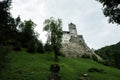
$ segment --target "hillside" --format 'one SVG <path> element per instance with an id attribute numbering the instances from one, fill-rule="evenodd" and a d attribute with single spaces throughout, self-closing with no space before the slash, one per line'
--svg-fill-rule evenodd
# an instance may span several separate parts
<path id="1" fill-rule="evenodd" d="M 120 42 L 117 43 L 109 46 L 106 46 L 102 48 L 95 51 L 95 52 L 103 58 L 105 62 L 104 64 L 106 65 L 115 67 L 120 68 Z"/>
<path id="2" fill-rule="evenodd" d="M 30 54 L 26 52 L 22 51 L 24 52 L 11 52 L 8 56 L 11 60 L 10 65 L 9 67 L 11 68 L 9 72 L 8 73 L 4 73 L 5 77 L 3 80 L 48 80 L 49 74 L 50 76 L 50 72 L 49 68 L 51 64 L 56 63 L 53 61 L 54 59 L 54 55 L 49 53 L 50 54 Z M 88 59 L 77 58 L 73 58 L 59 57 L 59 62 L 57 64 L 61 65 L 60 66 L 60 70 L 59 75 L 61 76 L 61 80 L 79 80 L 79 77 L 83 74 L 87 73 L 89 77 L 89 80 L 120 80 L 120 70 L 111 67 L 107 67 L 96 62 Z M 105 72 L 88 72 L 88 68 L 89 69 L 92 68 L 102 69 Z"/>

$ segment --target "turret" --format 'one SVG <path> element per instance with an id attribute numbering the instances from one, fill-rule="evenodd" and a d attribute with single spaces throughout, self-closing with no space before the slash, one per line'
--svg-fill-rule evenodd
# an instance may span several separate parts
<path id="1" fill-rule="evenodd" d="M 76 25 L 72 23 L 70 23 L 69 25 L 68 23 L 70 35 L 74 37 L 77 37 L 77 34 Z"/>

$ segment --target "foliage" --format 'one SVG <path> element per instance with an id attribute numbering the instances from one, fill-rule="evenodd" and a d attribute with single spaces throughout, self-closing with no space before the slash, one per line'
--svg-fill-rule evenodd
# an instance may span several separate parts
<path id="1" fill-rule="evenodd" d="M 21 44 L 18 40 L 18 42 L 14 42 L 16 43 L 12 46 L 14 46 L 13 50 L 17 51 L 21 51 Z"/>
<path id="2" fill-rule="evenodd" d="M 120 41 L 119 43 L 109 46 L 104 47 L 98 50 L 96 50 L 96 53 L 101 56 L 104 60 L 105 61 L 104 64 L 109 66 L 113 66 L 119 68 L 120 68 L 120 61 L 119 63 L 120 59 Z"/>
<path id="3" fill-rule="evenodd" d="M 33 53 L 37 52 L 40 53 L 44 53 L 44 47 L 42 41 L 40 41 L 36 38 L 33 38 L 29 43 L 27 50 L 28 52 Z"/>
<path id="4" fill-rule="evenodd" d="M 11 42 L 15 39 L 11 36 L 14 36 L 15 30 L 14 31 L 15 26 L 11 25 L 15 22 L 13 22 L 14 20 L 11 15 L 10 12 L 11 0 L 3 0 L 1 1 L 0 2 L 0 79 L 2 77 L 2 73 L 5 72 L 6 68 L 9 68 L 7 66 L 8 60 L 7 62 L 7 57 L 6 57 L 8 52 L 8 48 L 10 44 L 8 43 Z"/>
<path id="5" fill-rule="evenodd" d="M 19 27 L 20 29 L 20 38 L 22 46 L 22 47 L 26 48 L 30 46 L 28 46 L 30 42 L 31 43 L 33 42 L 31 40 L 37 39 L 36 38 L 36 34 L 35 36 L 34 27 L 37 25 L 31 20 L 25 20 L 23 23 L 22 21 Z"/>
<path id="6" fill-rule="evenodd" d="M 103 5 L 103 12 L 106 17 L 109 17 L 109 22 L 111 23 L 115 23 L 120 24 L 120 1 L 118 0 L 96 0 L 102 3 Z"/>
<path id="7" fill-rule="evenodd" d="M 8 57 L 11 58 L 11 63 L 10 61 L 11 67 L 9 73 L 4 73 L 5 77 L 6 78 L 1 80 L 4 80 L 36 80 L 48 80 L 48 78 L 50 75 L 50 65 L 57 62 L 53 62 L 54 54 L 30 54 L 24 51 L 19 51 L 21 52 L 16 51 L 18 52 L 11 52 Z M 61 80 L 78 80 L 79 77 L 83 74 L 87 73 L 90 79 L 88 80 L 120 80 L 120 70 L 115 68 L 105 66 L 98 63 L 94 61 L 89 59 L 77 58 L 73 58 L 59 57 L 60 62 L 58 63 L 56 63 L 60 66 L 60 70 L 59 75 L 61 76 Z M 96 68 L 98 70 L 104 70 L 103 72 L 105 71 L 105 73 L 98 72 L 87 72 L 89 71 L 87 70 L 91 68 Z"/>
<path id="8" fill-rule="evenodd" d="M 0 1 L 0 38 L 1 36 L 0 41 L 0 45 L 11 46 L 11 48 L 12 48 L 17 51 L 20 51 L 22 47 L 25 48 L 29 48 L 30 50 L 30 46 L 28 45 L 36 45 L 35 39 L 36 40 L 38 41 L 37 37 L 39 36 L 35 33 L 34 28 L 37 25 L 31 20 L 24 20 L 26 21 L 22 22 L 19 15 L 17 18 L 14 18 L 12 17 L 10 12 L 11 0 L 2 0 L 4 1 Z M 38 47 L 31 46 L 31 49 L 37 48 Z M 32 48 L 33 47 L 35 48 Z"/>
<path id="9" fill-rule="evenodd" d="M 48 35 L 49 33 L 48 38 L 49 40 L 47 41 L 51 40 L 50 41 L 49 43 L 53 46 L 52 47 L 55 53 L 55 61 L 57 61 L 58 56 L 60 48 L 61 48 L 62 36 L 63 32 L 62 34 L 62 29 L 61 25 L 62 27 L 62 23 L 61 19 L 59 19 L 55 20 L 52 16 L 50 19 L 46 19 L 44 23 L 44 31 L 48 31 Z"/>
<path id="10" fill-rule="evenodd" d="M 48 42 L 44 45 L 45 51 L 46 52 L 48 52 L 49 53 L 53 51 L 52 47 Z"/>
<path id="11" fill-rule="evenodd" d="M 116 51 L 113 55 L 115 67 L 119 68 L 120 70 L 120 51 Z"/>
<path id="12" fill-rule="evenodd" d="M 93 68 L 89 68 L 91 69 L 88 69 L 88 72 L 93 72 L 104 73 L 104 69 Z"/>
<path id="13" fill-rule="evenodd" d="M 1 44 L 13 45 L 13 43 L 16 43 L 14 42 L 18 40 L 17 27 L 19 23 L 20 19 L 18 16 L 15 20 L 11 15 L 10 10 L 11 6 L 10 8 L 11 4 L 11 0 L 2 0 L 4 1 L 0 1 L 0 38 L 1 36 L 0 41 Z"/>
<path id="14" fill-rule="evenodd" d="M 35 53 L 36 51 L 36 44 L 34 39 L 32 39 L 31 41 L 30 39 L 28 46 L 27 51 L 31 53 Z"/>
<path id="15" fill-rule="evenodd" d="M 38 41 L 37 44 L 37 52 L 40 53 L 44 53 L 44 47 L 42 41 Z"/>

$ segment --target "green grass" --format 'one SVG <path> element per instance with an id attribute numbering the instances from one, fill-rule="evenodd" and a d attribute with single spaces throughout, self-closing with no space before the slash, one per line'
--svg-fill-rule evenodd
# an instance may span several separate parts
<path id="1" fill-rule="evenodd" d="M 57 62 L 54 62 L 54 55 L 52 54 L 30 54 L 26 52 L 22 51 L 23 52 L 11 52 L 8 56 L 11 60 L 10 65 L 10 69 L 9 73 L 4 73 L 6 76 L 4 80 L 48 80 L 49 74 L 50 76 L 50 72 L 49 68 L 51 64 L 55 63 Z M 61 80 L 78 80 L 78 79 L 82 74 L 87 73 L 89 75 L 89 79 L 92 80 L 120 80 L 120 70 L 110 67 L 104 66 L 94 61 L 87 59 L 77 58 L 73 58 L 59 57 L 59 62 L 57 64 L 61 65 L 60 66 L 60 70 L 59 75 L 61 76 Z M 94 67 L 99 69 L 103 69 L 105 71 L 104 73 L 92 72 L 88 72 L 88 69 Z"/>

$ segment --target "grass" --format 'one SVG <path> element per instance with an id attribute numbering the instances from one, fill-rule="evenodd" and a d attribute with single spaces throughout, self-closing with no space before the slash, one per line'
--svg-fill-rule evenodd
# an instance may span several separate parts
<path id="1" fill-rule="evenodd" d="M 4 73 L 5 76 L 4 80 L 48 80 L 49 74 L 50 76 L 50 71 L 49 69 L 51 64 L 55 63 L 57 62 L 54 62 L 54 55 L 52 54 L 34 54 L 30 54 L 24 51 L 20 51 L 22 52 L 11 52 L 8 56 L 11 60 L 10 65 L 10 69 L 8 73 Z M 59 57 L 59 62 L 57 64 L 61 65 L 60 66 L 60 70 L 59 75 L 61 76 L 61 80 L 79 80 L 79 77 L 83 74 L 87 73 L 89 77 L 89 80 L 120 80 L 120 70 L 110 67 L 105 66 L 98 63 L 94 61 L 87 59 L 77 58 L 73 58 Z M 92 72 L 88 72 L 88 68 L 89 70 L 90 68 L 94 68 L 103 69 L 104 71 L 104 73 Z"/>

